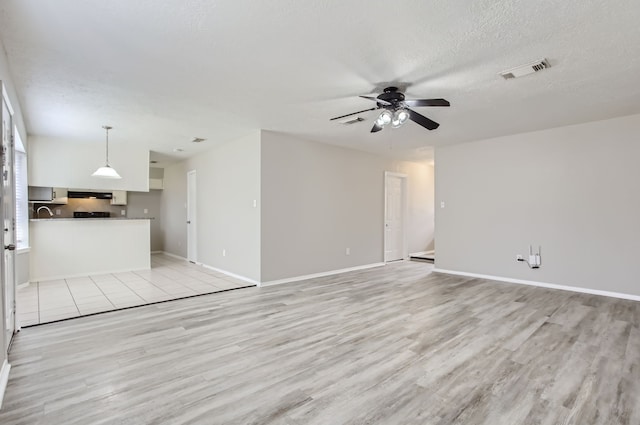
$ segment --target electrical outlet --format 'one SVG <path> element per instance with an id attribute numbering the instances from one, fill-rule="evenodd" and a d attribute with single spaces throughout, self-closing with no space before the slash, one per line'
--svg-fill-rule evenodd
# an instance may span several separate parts
<path id="1" fill-rule="evenodd" d="M 222 252 L 222 256 L 225 257 L 226 257 L 226 249 L 223 249 Z"/>
<path id="2" fill-rule="evenodd" d="M 443 201 L 441 201 L 440 206 L 440 208 L 445 208 L 445 202 Z"/>
<path id="3" fill-rule="evenodd" d="M 523 260 L 523 256 L 521 254 L 517 254 L 516 259 L 517 261 L 521 261 Z"/>
<path id="4" fill-rule="evenodd" d="M 126 210 L 121 210 L 121 215 L 124 216 L 126 215 Z"/>
<path id="5" fill-rule="evenodd" d="M 60 208 L 56 208 L 55 210 L 55 214 L 57 215 L 61 215 L 61 210 Z"/>
<path id="6" fill-rule="evenodd" d="M 148 214 L 148 209 L 146 208 L 143 210 L 144 214 Z"/>
<path id="7" fill-rule="evenodd" d="M 253 200 L 253 207 L 256 208 L 257 206 L 257 200 Z"/>
<path id="8" fill-rule="evenodd" d="M 347 255 L 350 255 L 350 248 L 347 247 L 345 251 L 346 256 Z"/>

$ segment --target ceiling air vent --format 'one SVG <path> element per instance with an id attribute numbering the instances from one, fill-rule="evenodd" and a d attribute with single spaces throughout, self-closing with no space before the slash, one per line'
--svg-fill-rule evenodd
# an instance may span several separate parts
<path id="1" fill-rule="evenodd" d="M 499 73 L 504 79 L 510 79 L 517 78 L 537 72 L 550 67 L 550 65 L 547 59 L 542 59 L 537 61 L 524 65 L 513 68 Z"/>
<path id="2" fill-rule="evenodd" d="M 351 125 L 360 122 L 364 121 L 366 119 L 359 117 L 355 117 L 357 118 L 350 118 L 344 121 L 340 121 L 341 124 L 346 125 Z"/>

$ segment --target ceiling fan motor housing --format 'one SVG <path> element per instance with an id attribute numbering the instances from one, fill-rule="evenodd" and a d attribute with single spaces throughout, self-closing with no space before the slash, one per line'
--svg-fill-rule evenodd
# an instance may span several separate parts
<path id="1" fill-rule="evenodd" d="M 391 105 L 387 105 L 378 103 L 379 106 L 391 109 L 396 109 L 400 107 L 400 103 L 404 101 L 405 97 L 403 93 L 399 92 L 397 87 L 388 87 L 384 89 L 384 93 L 380 94 L 377 98 L 386 102 L 391 103 Z"/>

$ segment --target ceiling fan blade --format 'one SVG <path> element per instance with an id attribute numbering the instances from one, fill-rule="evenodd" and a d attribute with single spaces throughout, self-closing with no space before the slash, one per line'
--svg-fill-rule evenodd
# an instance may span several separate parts
<path id="1" fill-rule="evenodd" d="M 359 96 L 359 97 L 374 101 L 383 105 L 391 105 L 391 103 L 387 101 L 377 98 L 369 96 Z"/>
<path id="2" fill-rule="evenodd" d="M 439 127 L 438 123 L 412 110 L 407 108 L 410 114 L 410 118 L 411 120 L 429 130 L 433 130 Z"/>
<path id="3" fill-rule="evenodd" d="M 425 99 L 405 100 L 404 103 L 408 106 L 412 107 L 435 106 L 449 107 L 451 105 L 447 100 L 440 98 L 436 99 Z"/>
<path id="4" fill-rule="evenodd" d="M 373 133 L 381 131 L 384 128 L 382 127 L 377 125 L 379 124 L 375 123 L 371 130 L 371 133 Z"/>
<path id="5" fill-rule="evenodd" d="M 354 115 L 365 112 L 372 111 L 380 108 L 378 107 L 375 107 L 371 108 L 356 112 L 340 116 L 333 118 L 330 119 L 330 121 L 339 119 Z"/>

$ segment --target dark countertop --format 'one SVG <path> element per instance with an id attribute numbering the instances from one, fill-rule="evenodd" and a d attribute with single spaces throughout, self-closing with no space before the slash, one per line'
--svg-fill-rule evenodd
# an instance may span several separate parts
<path id="1" fill-rule="evenodd" d="M 153 220 L 155 217 L 93 217 L 89 218 L 33 218 L 28 221 L 89 221 L 108 220 L 112 221 L 116 220 Z"/>

